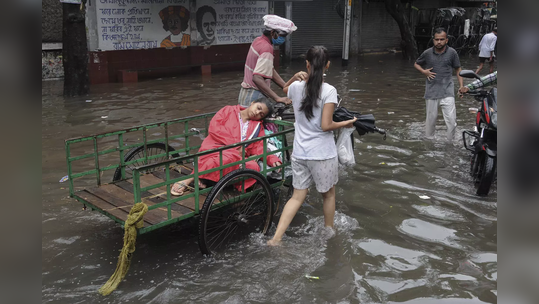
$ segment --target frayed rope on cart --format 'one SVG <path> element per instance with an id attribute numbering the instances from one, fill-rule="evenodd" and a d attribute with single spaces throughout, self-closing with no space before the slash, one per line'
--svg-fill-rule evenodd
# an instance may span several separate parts
<path id="1" fill-rule="evenodd" d="M 143 216 L 148 210 L 148 206 L 143 203 L 137 203 L 131 209 L 125 223 L 125 230 L 123 242 L 123 247 L 119 256 L 117 266 L 115 271 L 106 283 L 99 289 L 99 293 L 104 296 L 109 294 L 116 289 L 119 284 L 124 278 L 129 268 L 133 252 L 135 251 L 135 247 L 137 234 L 137 229 L 142 228 L 143 226 Z"/>

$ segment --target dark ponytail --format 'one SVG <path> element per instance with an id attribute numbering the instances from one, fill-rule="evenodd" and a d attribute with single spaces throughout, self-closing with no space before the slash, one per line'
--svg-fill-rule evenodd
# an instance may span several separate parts
<path id="1" fill-rule="evenodd" d="M 317 102 L 320 96 L 321 89 L 323 82 L 324 69 L 329 60 L 329 51 L 323 46 L 313 46 L 307 51 L 306 58 L 311 67 L 305 89 L 305 97 L 300 106 L 300 111 L 304 112 L 307 119 L 309 120 L 314 117 L 313 112 L 313 108 L 318 106 Z"/>

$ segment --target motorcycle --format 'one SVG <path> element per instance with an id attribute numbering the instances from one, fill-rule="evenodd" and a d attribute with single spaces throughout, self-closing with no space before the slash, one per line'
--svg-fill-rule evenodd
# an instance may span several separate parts
<path id="1" fill-rule="evenodd" d="M 489 193 L 491 186 L 497 175 L 497 87 L 490 90 L 483 90 L 469 91 L 467 94 L 473 97 L 482 104 L 476 115 L 476 125 L 473 131 L 463 131 L 463 139 L 464 147 L 472 153 L 470 164 L 470 173 L 476 186 L 476 194 L 480 196 L 485 196 Z M 471 70 L 464 70 L 460 72 L 460 77 L 481 79 L 480 77 Z"/>

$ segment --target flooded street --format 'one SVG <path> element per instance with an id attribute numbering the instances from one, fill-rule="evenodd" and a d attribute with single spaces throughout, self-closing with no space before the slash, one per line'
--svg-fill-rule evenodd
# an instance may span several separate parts
<path id="1" fill-rule="evenodd" d="M 469 153 L 462 146 L 461 131 L 473 128 L 475 116 L 468 109 L 479 105 L 470 97 L 456 100 L 458 126 L 454 143 L 445 142 L 445 125 L 440 112 L 435 141 L 423 141 L 425 114 L 424 77 L 413 68 L 413 63 L 402 60 L 400 54 L 365 56 L 351 59 L 349 69 L 343 69 L 338 58 L 333 62 L 325 80 L 336 87 L 347 109 L 375 114 L 377 126 L 388 130 L 387 141 L 377 134 L 355 135 L 356 166 L 343 170 L 337 186 L 336 235 L 330 235 L 323 228 L 322 198 L 313 190 L 288 230 L 281 247 L 271 248 L 265 245 L 268 236 L 253 235 L 230 250 L 213 258 L 205 258 L 199 252 L 196 227 L 183 225 L 164 228 L 139 236 L 130 269 L 125 279 L 111 295 L 104 297 L 96 292 L 114 271 L 124 232 L 114 221 L 97 212 L 84 211 L 81 204 L 68 197 L 68 183 L 58 183 L 67 173 L 64 146 L 65 139 L 219 110 L 222 106 L 236 104 L 243 71 L 219 72 L 208 78 L 194 74 L 162 79 L 151 79 L 132 84 L 109 84 L 93 86 L 91 95 L 80 98 L 63 99 L 61 81 L 42 82 L 42 303 L 403 303 L 497 303 L 497 185 L 493 186 L 488 198 L 477 197 L 469 174 Z M 296 62 L 279 73 L 285 80 L 304 67 L 303 63 Z M 477 64 L 475 58 L 460 58 L 464 69 L 475 69 Z M 320 279 L 307 279 L 305 275 L 315 276 Z"/>

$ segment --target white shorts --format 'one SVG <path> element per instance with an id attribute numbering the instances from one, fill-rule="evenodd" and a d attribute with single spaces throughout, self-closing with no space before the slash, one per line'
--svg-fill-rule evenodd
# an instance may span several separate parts
<path id="1" fill-rule="evenodd" d="M 338 158 L 336 157 L 325 160 L 303 160 L 292 157 L 293 185 L 294 188 L 299 190 L 308 189 L 314 180 L 318 193 L 327 193 L 331 188 L 337 184 L 338 180 Z"/>

